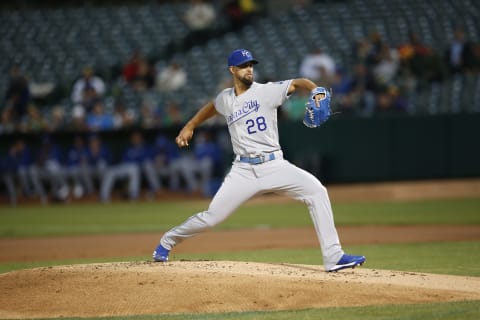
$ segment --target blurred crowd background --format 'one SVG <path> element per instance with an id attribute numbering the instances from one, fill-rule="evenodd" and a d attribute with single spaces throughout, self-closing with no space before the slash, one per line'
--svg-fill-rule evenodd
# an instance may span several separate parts
<path id="1" fill-rule="evenodd" d="M 305 77 L 334 90 L 333 109 L 343 117 L 361 118 L 453 114 L 474 114 L 480 112 L 480 2 L 472 0 L 439 0 L 434 2 L 411 0 L 347 0 L 331 1 L 297 0 L 254 0 L 98 1 L 20 0 L 0 4 L 0 71 L 1 116 L 0 123 L 0 155 L 3 185 L 0 189 L 8 195 L 11 203 L 17 203 L 18 196 L 40 198 L 43 203 L 94 194 L 102 201 L 108 201 L 119 179 L 125 185 L 123 195 L 135 200 L 144 189 L 150 197 L 166 189 L 210 196 L 216 187 L 225 167 L 224 154 L 230 153 L 227 136 L 206 130 L 200 135 L 194 149 L 187 153 L 177 151 L 165 133 L 179 126 L 220 90 L 231 85 L 225 58 L 232 49 L 247 47 L 260 62 L 255 68 L 256 81 L 263 82 Z M 308 92 L 298 92 L 279 110 L 282 121 L 301 121 Z M 100 137 L 106 133 L 123 132 L 121 146 L 112 156 Z M 54 137 L 67 132 L 72 140 L 58 147 Z M 224 125 L 220 118 L 210 125 Z"/>

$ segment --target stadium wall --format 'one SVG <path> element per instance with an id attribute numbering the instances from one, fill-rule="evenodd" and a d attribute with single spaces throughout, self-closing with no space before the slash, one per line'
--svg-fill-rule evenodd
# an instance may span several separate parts
<path id="1" fill-rule="evenodd" d="M 460 115 L 425 116 L 405 116 L 383 118 L 379 117 L 364 119 L 353 118 L 349 119 L 332 119 L 322 128 L 313 130 L 305 127 L 300 123 L 282 123 L 280 130 L 283 146 L 286 151 L 286 157 L 292 160 L 299 159 L 301 163 L 315 167 L 315 159 L 321 163 L 316 165 L 324 181 L 333 183 L 338 182 L 362 182 L 471 177 L 480 176 L 480 148 L 478 148 L 478 137 L 480 137 L 480 114 L 462 114 Z"/>

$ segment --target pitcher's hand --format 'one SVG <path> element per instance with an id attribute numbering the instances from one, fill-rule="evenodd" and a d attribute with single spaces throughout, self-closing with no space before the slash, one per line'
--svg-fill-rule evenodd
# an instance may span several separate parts
<path id="1" fill-rule="evenodd" d="M 189 143 L 188 143 L 191 139 L 193 135 L 193 130 L 187 126 L 183 128 L 178 135 L 175 140 L 176 144 L 180 147 L 185 147 L 189 145 Z"/>

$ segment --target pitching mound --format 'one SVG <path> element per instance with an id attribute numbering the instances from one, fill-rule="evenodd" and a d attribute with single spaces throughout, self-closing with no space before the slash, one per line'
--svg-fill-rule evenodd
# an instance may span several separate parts
<path id="1" fill-rule="evenodd" d="M 93 264 L 40 268 L 0 274 L 0 318 L 82 317 L 185 313 L 200 313 L 313 308 L 340 306 L 359 306 L 377 304 L 399 304 L 476 299 L 480 299 L 480 278 L 426 274 L 360 268 L 344 270 L 337 273 L 326 273 L 321 266 L 305 265 L 207 261 L 178 261 L 164 264 L 145 262 Z"/>

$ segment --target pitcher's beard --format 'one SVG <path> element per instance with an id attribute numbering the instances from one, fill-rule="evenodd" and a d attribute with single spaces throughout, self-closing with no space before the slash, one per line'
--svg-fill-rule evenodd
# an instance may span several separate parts
<path id="1" fill-rule="evenodd" d="M 253 76 L 252 78 L 248 78 L 244 77 L 239 80 L 246 86 L 249 87 L 252 85 L 253 81 Z"/>

